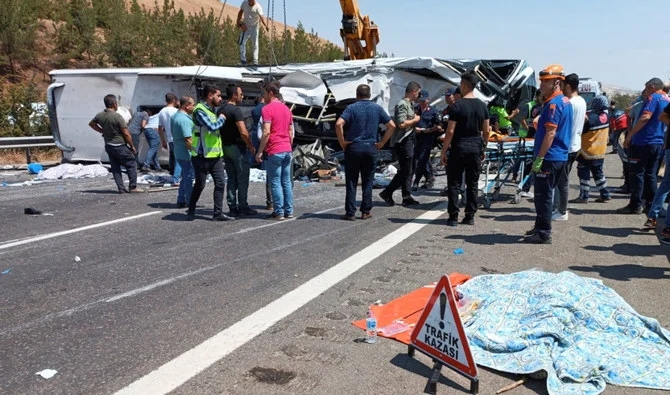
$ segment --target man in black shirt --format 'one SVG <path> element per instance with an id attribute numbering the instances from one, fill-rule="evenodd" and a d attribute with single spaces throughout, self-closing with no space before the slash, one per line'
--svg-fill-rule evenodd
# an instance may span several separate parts
<path id="1" fill-rule="evenodd" d="M 477 210 L 477 188 L 481 166 L 481 162 L 484 151 L 484 145 L 489 136 L 489 113 L 486 105 L 474 96 L 474 89 L 479 80 L 476 74 L 470 70 L 461 75 L 460 90 L 463 94 L 462 98 L 449 107 L 449 120 L 442 150 L 442 163 L 447 165 L 447 175 L 449 226 L 457 226 L 459 210 L 458 205 L 458 196 L 463 175 L 465 171 L 466 191 L 466 200 L 465 215 L 461 223 L 474 226 L 474 216 Z M 450 155 L 447 162 L 447 149 Z"/>
<path id="2" fill-rule="evenodd" d="M 249 184 L 250 164 L 247 154 L 247 149 L 254 156 L 255 150 L 245 125 L 244 118 L 238 105 L 242 102 L 243 96 L 242 90 L 239 86 L 229 85 L 226 90 L 228 101 L 217 111 L 217 115 L 223 114 L 227 120 L 220 130 L 224 156 L 224 161 L 228 178 L 227 183 L 227 201 L 230 211 L 230 216 L 236 217 L 242 215 L 254 215 L 258 212 L 250 208 L 247 201 Z"/>

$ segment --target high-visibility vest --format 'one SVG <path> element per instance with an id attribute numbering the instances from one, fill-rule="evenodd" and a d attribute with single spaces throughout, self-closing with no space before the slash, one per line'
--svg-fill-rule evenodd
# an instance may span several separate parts
<path id="1" fill-rule="evenodd" d="M 198 152 L 202 152 L 205 158 L 219 158 L 223 156 L 222 144 L 221 141 L 219 131 L 210 131 L 205 125 L 201 125 L 195 112 L 200 111 L 204 112 L 214 124 L 217 120 L 217 117 L 215 113 L 210 110 L 204 103 L 200 102 L 194 107 L 194 114 L 193 118 L 194 122 L 193 130 L 191 154 L 192 157 L 198 156 Z"/>

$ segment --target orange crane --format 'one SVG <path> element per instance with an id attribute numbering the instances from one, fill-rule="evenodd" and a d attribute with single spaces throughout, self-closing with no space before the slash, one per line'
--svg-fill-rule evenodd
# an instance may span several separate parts
<path id="1" fill-rule="evenodd" d="M 379 42 L 379 31 L 377 25 L 374 24 L 367 15 L 361 15 L 358 4 L 358 0 L 340 0 L 343 15 L 342 20 L 342 26 L 340 33 L 344 43 L 344 50 L 345 60 L 367 59 L 376 57 L 376 47 Z"/>

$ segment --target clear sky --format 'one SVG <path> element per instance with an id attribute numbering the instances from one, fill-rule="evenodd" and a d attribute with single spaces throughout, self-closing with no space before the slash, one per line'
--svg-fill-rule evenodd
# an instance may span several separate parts
<path id="1" fill-rule="evenodd" d="M 478 59 L 487 58 L 525 59 L 536 71 L 551 63 L 561 63 L 568 73 L 574 72 L 583 77 L 592 77 L 606 84 L 641 90 L 645 82 L 653 76 L 667 80 L 670 76 L 670 27 L 667 1 L 653 0 L 628 1 L 616 0 L 569 0 L 553 3 L 529 0 L 514 0 L 510 1 L 484 0 L 457 1 L 449 0 L 359 0 L 361 13 L 369 16 L 380 28 L 380 41 L 378 52 L 392 53 L 396 56 L 426 56 L 449 59 L 462 58 Z M 301 21 L 307 30 L 313 29 L 320 36 L 340 45 L 341 7 L 337 0 L 275 0 L 275 19 L 282 21 L 284 1 L 287 8 L 287 23 L 294 26 Z M 268 0 L 259 0 L 267 16 Z"/>

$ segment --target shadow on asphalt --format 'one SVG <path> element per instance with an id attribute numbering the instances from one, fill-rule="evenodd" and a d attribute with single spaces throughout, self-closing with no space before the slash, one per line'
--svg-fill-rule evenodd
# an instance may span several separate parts
<path id="1" fill-rule="evenodd" d="M 493 216 L 481 215 L 480 217 L 483 219 L 493 219 L 494 221 L 505 222 L 531 221 L 534 222 L 536 217 L 533 215 L 511 215 Z"/>
<path id="2" fill-rule="evenodd" d="M 518 244 L 522 243 L 522 237 L 518 235 L 511 235 L 499 233 L 495 233 L 493 234 L 467 235 L 458 234 L 460 235 L 454 235 L 446 236 L 445 239 L 453 239 L 462 240 L 469 243 L 474 244 L 485 245 L 508 244 Z"/>
<path id="3" fill-rule="evenodd" d="M 632 234 L 637 233 L 647 233 L 635 228 L 604 228 L 588 226 L 582 226 L 581 228 L 586 232 L 596 234 L 596 235 L 607 236 L 625 238 Z"/>
<path id="4" fill-rule="evenodd" d="M 176 203 L 158 202 L 153 202 L 155 203 L 151 203 L 147 204 L 149 207 L 157 209 L 176 209 L 178 208 Z"/>
<path id="5" fill-rule="evenodd" d="M 530 207 L 513 207 L 508 206 L 504 207 L 492 207 L 488 209 L 486 209 L 478 210 L 482 213 L 488 212 L 495 213 L 532 213 L 532 212 Z M 533 213 L 533 217 L 534 219 L 534 215 Z"/>
<path id="6" fill-rule="evenodd" d="M 105 194 L 120 195 L 124 195 L 117 192 L 119 191 L 114 189 L 111 189 L 107 190 L 83 190 L 77 191 L 81 193 L 94 194 Z"/>
<path id="7" fill-rule="evenodd" d="M 598 273 L 601 277 L 621 281 L 630 281 L 633 279 L 666 279 L 670 278 L 670 268 L 649 267 L 631 264 L 620 264 L 607 266 L 603 265 L 585 266 L 570 266 L 569 269 L 578 272 L 587 272 Z"/>
<path id="8" fill-rule="evenodd" d="M 611 251 L 618 255 L 634 257 L 644 257 L 663 256 L 670 257 L 670 249 L 661 245 L 653 246 L 633 244 L 631 243 L 621 243 L 619 244 L 615 244 L 610 247 L 608 246 L 585 246 L 584 249 L 591 251 L 607 252 Z"/>
<path id="9" fill-rule="evenodd" d="M 432 366 L 427 366 L 422 362 L 403 353 L 404 354 L 399 354 L 390 360 L 391 364 L 412 373 L 416 374 L 425 378 L 427 383 L 432 373 Z M 469 393 L 469 387 L 465 387 L 453 381 L 452 378 L 458 375 L 447 368 L 442 368 L 441 375 L 439 376 L 438 383 L 453 389 L 461 393 Z M 449 392 L 445 390 L 438 385 L 437 392 L 440 393 Z M 418 393 L 421 389 L 417 388 L 415 392 Z M 447 374 L 450 378 L 445 377 Z"/>
<path id="10" fill-rule="evenodd" d="M 183 213 L 171 213 L 161 218 L 161 219 L 166 221 L 183 222 L 187 222 L 187 216 L 185 212 Z M 200 219 L 204 219 L 211 220 L 211 215 L 210 217 L 200 216 L 196 216 L 196 220 Z"/>

